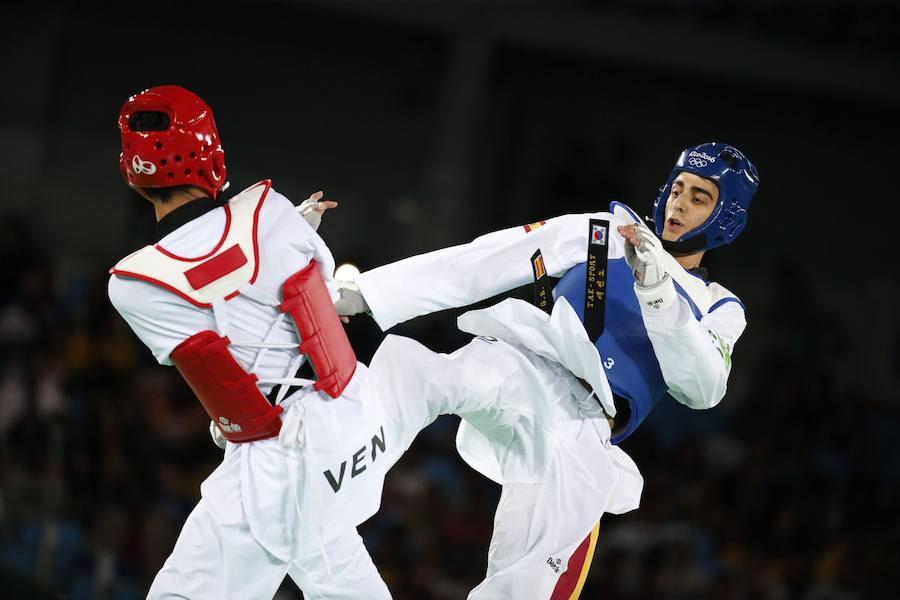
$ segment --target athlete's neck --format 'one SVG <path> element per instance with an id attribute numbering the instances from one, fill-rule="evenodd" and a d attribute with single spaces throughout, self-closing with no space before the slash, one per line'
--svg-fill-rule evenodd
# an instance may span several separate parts
<path id="1" fill-rule="evenodd" d="M 674 256 L 675 260 L 683 267 L 687 270 L 690 270 L 699 267 L 702 258 L 704 254 L 704 250 L 696 253 L 678 256 Z"/>
<path id="2" fill-rule="evenodd" d="M 192 188 L 187 190 L 179 192 L 171 196 L 168 201 L 164 203 L 156 200 L 151 200 L 154 207 L 157 222 L 161 221 L 162 219 L 175 210 L 188 203 L 203 197 L 209 197 L 206 193 L 198 188 Z"/>

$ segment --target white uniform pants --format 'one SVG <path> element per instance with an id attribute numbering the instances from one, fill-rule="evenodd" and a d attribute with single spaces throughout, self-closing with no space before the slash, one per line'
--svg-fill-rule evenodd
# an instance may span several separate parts
<path id="1" fill-rule="evenodd" d="M 456 445 L 464 459 L 477 470 L 505 486 L 496 515 L 486 580 L 469 596 L 478 599 L 549 599 L 569 557 L 604 512 L 622 512 L 636 507 L 642 482 L 634 464 L 620 449 L 609 445 L 609 426 L 598 408 L 593 415 L 583 416 L 573 394 L 573 376 L 556 363 L 496 340 L 479 338 L 451 355 L 438 354 L 409 339 L 388 335 L 374 357 L 366 378 L 359 381 L 384 417 L 385 455 L 369 465 L 364 473 L 378 477 L 401 457 L 418 433 L 441 414 L 458 414 L 464 419 Z M 306 540 L 288 563 L 277 559 L 260 545 L 243 518 L 215 519 L 205 498 L 188 518 L 173 552 L 151 587 L 150 598 L 229 599 L 270 599 L 287 573 L 309 598 L 379 600 L 391 597 L 354 529 L 324 542 L 332 573 L 327 575 L 321 550 L 313 540 Z M 221 480 L 227 483 L 217 494 L 225 497 L 239 479 L 225 472 L 238 462 L 225 460 Z M 547 561 L 560 559 L 555 570 Z M 239 500 L 222 504 L 238 507 Z"/>
<path id="2" fill-rule="evenodd" d="M 287 573 L 301 589 L 306 600 L 390 599 L 390 594 L 370 558 L 355 529 L 325 543 L 332 572 L 330 577 L 323 568 L 321 551 L 314 543 L 306 553 L 300 552 L 290 564 L 279 561 L 261 547 L 245 525 L 220 525 L 214 518 L 202 498 L 186 521 L 173 551 L 156 577 L 148 594 L 148 599 L 230 600 L 235 599 L 259 600 L 272 598 Z"/>
<path id="3" fill-rule="evenodd" d="M 436 354 L 413 340 L 388 335 L 369 367 L 388 414 L 393 414 L 411 430 L 424 427 L 442 413 L 458 414 L 464 419 L 456 442 L 461 455 L 474 468 L 504 486 L 497 510 L 485 579 L 470 595 L 469 600 L 549 600 L 573 553 L 589 534 L 604 512 L 622 513 L 637 507 L 643 482 L 636 466 L 622 450 L 610 444 L 610 427 L 597 403 L 579 406 L 575 394 L 587 394 L 573 376 L 559 364 L 492 338 L 479 338 L 450 355 Z"/>
<path id="4" fill-rule="evenodd" d="M 333 399 L 323 394 L 298 395 L 286 400 L 286 412 L 295 414 L 301 425 L 292 439 L 297 445 L 288 449 L 276 438 L 241 444 L 228 444 L 223 461 L 201 486 L 202 499 L 188 518 L 172 552 L 155 579 L 149 593 L 150 598 L 180 598 L 194 600 L 270 600 L 287 574 L 298 584 L 307 599 L 346 600 L 364 598 L 382 600 L 391 598 L 355 528 L 377 510 L 385 474 L 395 458 L 372 447 L 372 435 L 384 436 L 388 448 L 400 446 L 398 428 L 383 411 L 365 366 L 357 365 L 357 373 L 340 398 Z M 334 491 L 325 476 L 326 470 L 340 483 Z"/>

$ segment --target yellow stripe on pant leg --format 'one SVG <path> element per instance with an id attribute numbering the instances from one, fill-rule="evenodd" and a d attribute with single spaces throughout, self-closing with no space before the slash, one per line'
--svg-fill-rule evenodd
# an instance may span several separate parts
<path id="1" fill-rule="evenodd" d="M 577 584 L 569 600 L 578 600 L 584 585 L 591 566 L 594 553 L 599 533 L 599 520 L 591 532 L 589 545 Z"/>

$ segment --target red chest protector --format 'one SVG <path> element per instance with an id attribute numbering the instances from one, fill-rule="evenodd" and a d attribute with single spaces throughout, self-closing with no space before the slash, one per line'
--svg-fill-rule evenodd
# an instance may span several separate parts
<path id="1" fill-rule="evenodd" d="M 216 248 L 206 256 L 190 259 L 176 256 L 158 246 L 148 246 L 120 261 L 110 272 L 120 276 L 131 277 L 159 285 L 197 306 L 211 309 L 237 295 L 240 289 L 256 280 L 259 270 L 259 246 L 257 236 L 259 214 L 270 186 L 269 181 L 264 181 L 242 192 L 227 204 L 225 233 Z M 234 442 L 246 442 L 277 436 L 281 425 L 281 406 L 273 406 L 259 390 L 257 376 L 241 367 L 229 350 L 230 339 L 207 329 L 190 336 L 171 352 L 170 358 L 227 440 Z M 336 313 L 324 280 L 315 262 L 311 262 L 284 282 L 279 310 L 291 318 L 301 339 L 297 352 L 306 354 L 316 374 L 315 391 L 324 391 L 335 399 L 349 383 L 356 367 L 356 358 L 342 325 Z"/>

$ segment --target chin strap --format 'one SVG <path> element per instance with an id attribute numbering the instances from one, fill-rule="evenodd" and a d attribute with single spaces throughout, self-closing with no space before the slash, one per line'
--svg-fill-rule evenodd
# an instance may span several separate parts
<path id="1" fill-rule="evenodd" d="M 661 240 L 664 249 L 670 254 L 674 256 L 683 256 L 693 254 L 700 251 L 706 250 L 706 238 L 704 234 L 684 240 L 674 241 Z"/>

